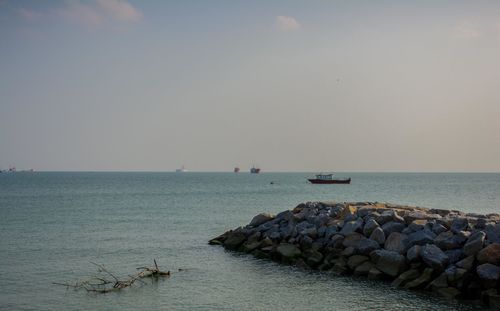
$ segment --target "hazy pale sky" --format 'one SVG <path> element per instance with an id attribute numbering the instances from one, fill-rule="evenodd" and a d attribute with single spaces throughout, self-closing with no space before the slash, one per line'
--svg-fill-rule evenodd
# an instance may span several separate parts
<path id="1" fill-rule="evenodd" d="M 254 163 L 266 171 L 500 171 L 500 1 L 125 1 L 121 0 L 43 1 L 0 0 L 0 167 L 33 168 L 37 170 L 172 170 L 184 164 L 188 170 L 227 171 L 237 165 L 245 171 Z"/>

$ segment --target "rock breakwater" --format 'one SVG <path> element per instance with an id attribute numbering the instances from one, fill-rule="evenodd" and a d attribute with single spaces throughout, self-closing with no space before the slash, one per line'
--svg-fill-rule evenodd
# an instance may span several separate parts
<path id="1" fill-rule="evenodd" d="M 339 203 L 327 202 L 309 202 L 300 204 L 292 210 L 284 211 L 274 216 L 265 213 L 255 216 L 248 225 L 226 232 L 208 242 L 214 245 L 221 245 L 227 249 L 249 253 L 259 258 L 265 258 L 305 268 L 366 277 L 370 279 L 391 281 L 394 286 L 412 290 L 427 290 L 447 298 L 478 300 L 500 309 L 500 214 L 483 215 L 452 210 L 432 209 L 389 204 L 362 202 Z"/>

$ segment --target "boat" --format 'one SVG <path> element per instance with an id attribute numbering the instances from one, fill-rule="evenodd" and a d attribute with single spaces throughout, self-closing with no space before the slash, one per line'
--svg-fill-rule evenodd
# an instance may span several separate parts
<path id="1" fill-rule="evenodd" d="M 184 164 L 181 168 L 177 169 L 176 170 L 175 172 L 179 173 L 186 172 L 187 172 L 187 171 L 184 166 Z"/>
<path id="2" fill-rule="evenodd" d="M 333 174 L 319 174 L 313 179 L 308 179 L 309 182 L 313 184 L 350 184 L 351 180 L 351 178 L 339 179 L 333 178 Z"/>
<path id="3" fill-rule="evenodd" d="M 239 167 L 235 167 L 234 169 L 234 173 L 238 173 L 240 170 L 240 168 Z"/>
<path id="4" fill-rule="evenodd" d="M 261 169 L 260 168 L 256 168 L 254 165 L 250 170 L 250 173 L 255 174 L 256 174 L 260 173 Z"/>

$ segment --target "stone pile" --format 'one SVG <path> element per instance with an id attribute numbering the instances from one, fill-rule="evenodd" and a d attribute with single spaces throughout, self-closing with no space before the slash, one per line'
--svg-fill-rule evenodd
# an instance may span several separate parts
<path id="1" fill-rule="evenodd" d="M 379 280 L 389 280 L 395 286 L 413 290 L 427 290 L 448 298 L 479 299 L 486 304 L 500 308 L 500 214 L 482 215 L 457 211 L 365 202 L 338 203 L 318 202 L 301 203 L 292 210 L 283 211 L 275 216 L 266 213 L 255 216 L 247 226 L 228 231 L 208 243 L 221 245 L 230 250 L 246 252 L 260 258 L 265 258 L 305 268 L 366 277 Z"/>

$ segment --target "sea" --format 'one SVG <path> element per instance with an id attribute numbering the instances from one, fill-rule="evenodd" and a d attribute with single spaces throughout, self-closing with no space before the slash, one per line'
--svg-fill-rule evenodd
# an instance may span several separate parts
<path id="1" fill-rule="evenodd" d="M 277 213 L 308 201 L 361 201 L 386 202 L 479 213 L 500 213 L 500 173 L 339 173 L 337 177 L 352 177 L 351 185 L 310 185 L 307 180 L 313 173 L 237 173 L 99 172 L 19 172 L 0 174 L 0 310 L 350 310 L 479 310 L 485 308 L 473 303 L 450 301 L 427 293 L 397 289 L 384 282 L 374 282 L 361 277 L 337 276 L 329 273 L 307 271 L 208 245 L 208 240 L 230 229 L 248 224 L 253 216 L 263 212 Z M 74 283 L 96 274 L 97 268 L 93 263 L 100 264 L 120 278 L 137 272 L 136 267 L 153 265 L 154 259 L 162 270 L 172 271 L 169 278 L 145 282 L 119 292 L 100 294 L 71 289 L 53 283 Z"/>

